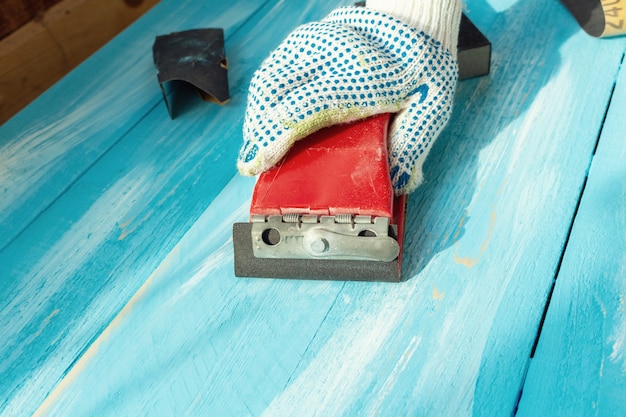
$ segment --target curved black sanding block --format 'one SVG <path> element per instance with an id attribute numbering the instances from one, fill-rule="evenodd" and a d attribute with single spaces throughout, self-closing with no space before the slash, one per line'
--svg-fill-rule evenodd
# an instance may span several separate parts
<path id="1" fill-rule="evenodd" d="M 170 116 L 174 118 L 173 105 L 175 92 L 173 87 L 181 82 L 193 86 L 203 100 L 224 104 L 229 100 L 229 93 L 227 72 L 228 66 L 224 46 L 224 34 L 223 29 L 214 29 L 196 29 L 157 36 L 153 48 L 153 55 L 158 79 Z"/>

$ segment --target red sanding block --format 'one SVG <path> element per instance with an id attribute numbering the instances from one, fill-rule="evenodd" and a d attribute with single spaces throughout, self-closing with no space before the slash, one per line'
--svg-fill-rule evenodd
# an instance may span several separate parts
<path id="1" fill-rule="evenodd" d="M 260 175 L 253 193 L 250 211 L 250 223 L 235 223 L 233 230 L 236 276 L 259 277 L 385 281 L 399 281 L 401 274 L 402 237 L 404 222 L 405 196 L 394 197 L 389 172 L 387 148 L 387 133 L 390 115 L 384 114 L 350 124 L 339 125 L 321 130 L 295 144 L 284 159 L 274 167 Z"/>

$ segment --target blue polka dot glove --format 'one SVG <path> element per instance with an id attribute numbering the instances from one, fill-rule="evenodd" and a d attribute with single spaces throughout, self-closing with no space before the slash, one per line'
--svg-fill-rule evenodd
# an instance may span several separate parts
<path id="1" fill-rule="evenodd" d="M 290 34 L 276 50 L 268 57 L 254 75 L 251 81 L 244 125 L 244 143 L 239 153 L 238 168 L 243 175 L 256 175 L 270 168 L 282 158 L 294 142 L 324 127 L 357 120 L 381 113 L 396 113 L 389 132 L 390 175 L 396 195 L 411 192 L 422 182 L 422 165 L 434 141 L 449 119 L 457 80 L 456 54 L 422 31 L 387 14 L 365 8 L 349 7 L 336 10 L 321 21 L 303 25 Z"/>

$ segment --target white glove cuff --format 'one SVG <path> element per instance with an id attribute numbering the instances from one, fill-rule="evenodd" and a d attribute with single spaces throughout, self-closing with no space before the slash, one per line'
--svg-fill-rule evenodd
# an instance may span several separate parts
<path id="1" fill-rule="evenodd" d="M 407 24 L 423 31 L 435 39 L 441 42 L 443 46 L 449 50 L 455 59 L 457 55 L 457 47 L 460 21 L 462 10 L 462 5 L 461 0 L 366 0 L 366 7 L 370 9 L 380 11 L 401 20 Z"/>

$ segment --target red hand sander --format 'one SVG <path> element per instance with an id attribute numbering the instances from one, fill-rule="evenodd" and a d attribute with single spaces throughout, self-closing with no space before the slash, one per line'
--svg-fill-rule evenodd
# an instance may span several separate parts
<path id="1" fill-rule="evenodd" d="M 258 178 L 253 194 L 250 212 L 250 223 L 235 223 L 233 230 L 235 261 L 235 275 L 243 277 L 259 277 L 337 280 L 400 281 L 405 204 L 405 196 L 394 197 L 389 172 L 387 148 L 387 133 L 390 115 L 384 114 L 350 124 L 338 125 L 321 130 L 296 143 L 281 162 Z"/>

